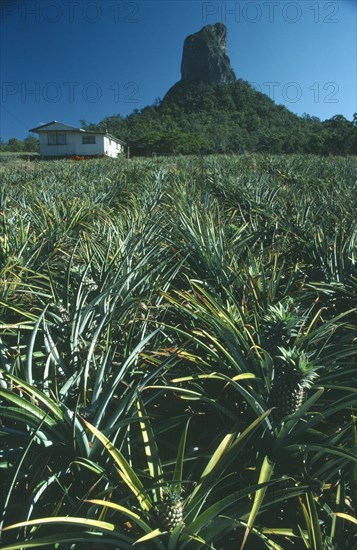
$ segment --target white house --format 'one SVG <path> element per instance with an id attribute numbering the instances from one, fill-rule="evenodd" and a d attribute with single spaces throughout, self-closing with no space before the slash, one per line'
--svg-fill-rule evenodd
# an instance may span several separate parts
<path id="1" fill-rule="evenodd" d="M 124 142 L 105 132 L 85 130 L 61 123 L 57 121 L 53 121 L 32 129 L 29 132 L 39 133 L 40 155 L 46 157 L 83 156 L 104 156 L 115 157 L 124 152 L 125 142 Z"/>

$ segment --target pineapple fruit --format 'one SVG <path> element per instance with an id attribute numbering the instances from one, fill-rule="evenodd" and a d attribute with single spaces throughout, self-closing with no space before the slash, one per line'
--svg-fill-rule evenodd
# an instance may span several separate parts
<path id="1" fill-rule="evenodd" d="M 157 513 L 160 525 L 161 528 L 165 530 L 170 531 L 174 530 L 176 526 L 183 522 L 183 502 L 180 495 L 182 489 L 167 487 L 163 489 L 163 497 L 157 506 Z"/>
<path id="2" fill-rule="evenodd" d="M 306 390 L 312 386 L 314 381 L 318 376 L 316 367 L 308 362 L 306 355 L 295 347 L 287 349 L 279 348 L 281 355 L 276 358 L 274 366 L 274 378 L 272 384 L 268 402 L 268 406 L 276 408 L 273 412 L 274 418 L 278 421 L 282 420 L 285 416 L 293 414 L 298 411 L 304 402 Z"/>
<path id="3" fill-rule="evenodd" d="M 306 356 L 296 345 L 300 330 L 305 320 L 305 316 L 301 314 L 291 298 L 273 306 L 269 306 L 268 310 L 261 322 L 261 346 L 269 355 L 274 374 L 267 406 L 274 408 L 273 416 L 276 421 L 280 421 L 286 416 L 296 413 L 304 402 L 306 390 L 311 387 L 317 375 L 317 368 L 307 361 Z"/>
<path id="4" fill-rule="evenodd" d="M 263 318 L 261 324 L 261 345 L 269 354 L 272 358 L 278 353 L 279 347 L 289 347 L 298 334 L 298 331 L 304 319 L 304 317 L 298 314 L 297 308 L 293 305 L 292 301 L 288 301 L 284 304 L 280 303 L 273 306 L 269 306 L 267 314 Z"/>

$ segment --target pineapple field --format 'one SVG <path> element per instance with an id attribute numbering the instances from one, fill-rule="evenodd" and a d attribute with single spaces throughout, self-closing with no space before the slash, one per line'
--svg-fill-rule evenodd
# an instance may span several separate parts
<path id="1" fill-rule="evenodd" d="M 36 161 L 7 160 L 0 163 L 0 462 L 1 469 L 0 514 L 2 549 L 48 548 L 66 550 L 108 549 L 215 550 L 350 550 L 357 547 L 356 307 L 357 303 L 356 230 L 357 195 L 356 158 L 348 157 L 246 155 L 236 156 L 176 157 L 131 160 L 123 159 Z"/>

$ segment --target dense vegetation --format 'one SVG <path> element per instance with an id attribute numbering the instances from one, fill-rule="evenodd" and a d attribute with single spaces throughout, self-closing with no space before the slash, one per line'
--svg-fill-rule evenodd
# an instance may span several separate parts
<path id="1" fill-rule="evenodd" d="M 1 519 L 3 548 L 120 549 L 136 547 L 148 549 L 272 549 L 348 550 L 355 546 L 357 494 L 356 368 L 356 159 L 299 156 L 217 156 L 156 159 L 31 162 L 3 162 L 0 166 L 0 334 L 1 466 L 2 470 Z M 282 389 L 284 405 L 296 400 L 290 383 L 300 371 L 311 376 L 296 410 L 287 414 L 271 391 L 283 377 L 288 381 Z"/>
<path id="2" fill-rule="evenodd" d="M 257 91 L 248 83 L 239 79 L 235 84 L 178 83 L 168 92 L 163 100 L 157 99 L 154 105 L 134 110 L 129 116 L 114 115 L 106 117 L 98 124 L 81 121 L 82 128 L 90 130 L 105 130 L 132 146 L 133 153 L 136 145 L 143 145 L 142 153 L 177 154 L 246 153 L 253 152 L 276 154 L 283 153 L 303 153 L 329 155 L 355 155 L 357 151 L 357 112 L 350 122 L 340 114 L 322 122 L 318 117 L 306 115 L 299 117 L 281 105 L 277 105 L 266 95 Z M 23 140 L 12 138 L 5 142 L 0 141 L 0 152 L 6 153 L 17 152 L 39 152 L 39 140 L 31 135 Z"/>
<path id="3" fill-rule="evenodd" d="M 25 153 L 30 152 L 35 152 L 35 153 L 39 152 L 39 140 L 33 136 L 29 135 L 28 137 L 23 140 L 16 138 L 10 138 L 7 142 L 3 142 L 0 138 L 0 152 L 5 153 L 21 152 Z"/>
<path id="4" fill-rule="evenodd" d="M 117 115 L 107 117 L 97 125 L 82 121 L 85 128 L 106 130 L 124 141 L 141 141 L 151 146 L 154 151 L 162 154 L 175 153 L 188 154 L 263 152 L 268 153 L 302 153 L 342 155 L 357 154 L 357 115 L 352 122 L 347 120 L 341 115 L 337 115 L 323 122 L 316 117 L 295 115 L 282 105 L 277 105 L 266 95 L 257 91 L 242 79 L 233 84 L 178 83 L 168 93 L 163 100 L 154 105 L 133 112 L 130 116 L 124 117 Z"/>

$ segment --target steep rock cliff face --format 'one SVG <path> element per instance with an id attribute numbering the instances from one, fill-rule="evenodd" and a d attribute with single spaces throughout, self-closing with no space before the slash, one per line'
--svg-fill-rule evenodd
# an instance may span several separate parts
<path id="1" fill-rule="evenodd" d="M 231 68 L 226 46 L 227 34 L 226 26 L 222 23 L 217 23 L 214 25 L 208 25 L 204 27 L 198 32 L 188 36 L 185 40 L 183 48 L 183 53 L 181 67 L 181 82 L 190 82 L 194 81 L 198 82 L 217 83 L 230 83 L 236 81 L 236 77 L 232 68 Z"/>

